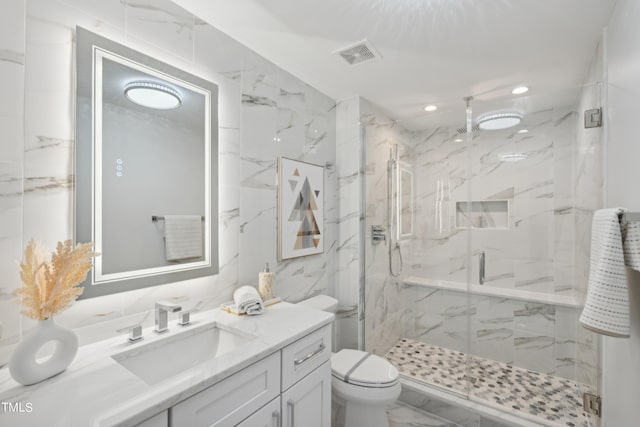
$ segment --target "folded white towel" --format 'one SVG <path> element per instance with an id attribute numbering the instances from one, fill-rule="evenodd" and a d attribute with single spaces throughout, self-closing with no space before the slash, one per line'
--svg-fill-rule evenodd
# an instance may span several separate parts
<path id="1" fill-rule="evenodd" d="M 164 215 L 165 233 L 165 255 L 167 261 L 178 261 L 186 259 L 198 258 L 202 258 L 203 247 L 202 217 L 197 215 Z"/>
<path id="2" fill-rule="evenodd" d="M 251 315 L 261 314 L 264 310 L 264 304 L 256 288 L 249 286 L 243 286 L 235 290 L 233 298 L 240 313 L 244 313 Z"/>
<path id="3" fill-rule="evenodd" d="M 594 214 L 592 225 L 592 232 L 589 279 L 586 303 L 579 320 L 582 325 L 589 329 L 602 334 L 617 337 L 629 337 L 629 308 L 627 282 L 621 230 L 619 217 L 625 210 L 621 208 L 597 210 Z"/>
<path id="4" fill-rule="evenodd" d="M 623 243 L 623 248 L 625 264 L 626 266 L 640 272 L 640 221 L 625 221 L 621 223 L 621 228 Z"/>

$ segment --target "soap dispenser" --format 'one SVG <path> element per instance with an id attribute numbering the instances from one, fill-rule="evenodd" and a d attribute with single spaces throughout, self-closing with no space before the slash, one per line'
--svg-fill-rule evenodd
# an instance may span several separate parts
<path id="1" fill-rule="evenodd" d="M 266 263 L 265 266 L 264 271 L 259 273 L 259 282 L 258 291 L 261 298 L 265 301 L 275 298 L 275 296 L 273 292 L 273 288 L 275 283 L 275 273 L 269 271 L 269 263 Z"/>

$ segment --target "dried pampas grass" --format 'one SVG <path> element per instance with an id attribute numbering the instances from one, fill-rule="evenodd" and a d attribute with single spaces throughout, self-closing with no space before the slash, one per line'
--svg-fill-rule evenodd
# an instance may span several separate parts
<path id="1" fill-rule="evenodd" d="M 19 302 L 23 307 L 22 313 L 30 318 L 38 320 L 45 320 L 66 309 L 83 292 L 83 288 L 76 286 L 84 280 L 92 266 L 92 258 L 99 255 L 93 251 L 93 243 L 80 243 L 73 247 L 72 241 L 58 242 L 56 250 L 47 261 L 48 251 L 41 242 L 31 240 L 25 250 L 24 259 L 20 266 L 20 274 L 23 286 L 14 292 L 14 295 L 20 298 Z"/>

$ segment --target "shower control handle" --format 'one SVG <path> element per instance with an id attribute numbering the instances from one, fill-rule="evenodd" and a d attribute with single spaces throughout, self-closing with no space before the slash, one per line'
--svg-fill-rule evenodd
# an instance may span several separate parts
<path id="1" fill-rule="evenodd" d="M 383 226 L 379 225 L 372 225 L 371 227 L 372 239 L 373 243 L 375 244 L 379 242 L 385 242 L 386 245 L 386 238 L 385 229 Z"/>
<path id="2" fill-rule="evenodd" d="M 479 285 L 483 285 L 485 281 L 485 252 L 480 250 L 479 255 Z"/>

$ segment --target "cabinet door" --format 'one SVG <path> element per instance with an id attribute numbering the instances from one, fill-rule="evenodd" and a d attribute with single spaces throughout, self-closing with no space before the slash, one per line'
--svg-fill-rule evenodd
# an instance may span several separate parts
<path id="1" fill-rule="evenodd" d="M 282 427 L 330 427 L 331 423 L 331 372 L 330 361 L 327 361 L 311 373 L 282 394 Z"/>
<path id="2" fill-rule="evenodd" d="M 280 353 L 278 352 L 248 367 L 243 370 L 174 406 L 170 410 L 170 425 L 178 427 L 230 427 L 236 425 L 260 408 L 278 396 L 280 385 Z"/>
<path id="3" fill-rule="evenodd" d="M 279 397 L 269 403 L 238 425 L 237 427 L 281 427 L 281 398 Z"/>
<path id="4" fill-rule="evenodd" d="M 138 424 L 137 423 L 137 427 L 168 427 L 168 411 L 166 410 Z"/>

